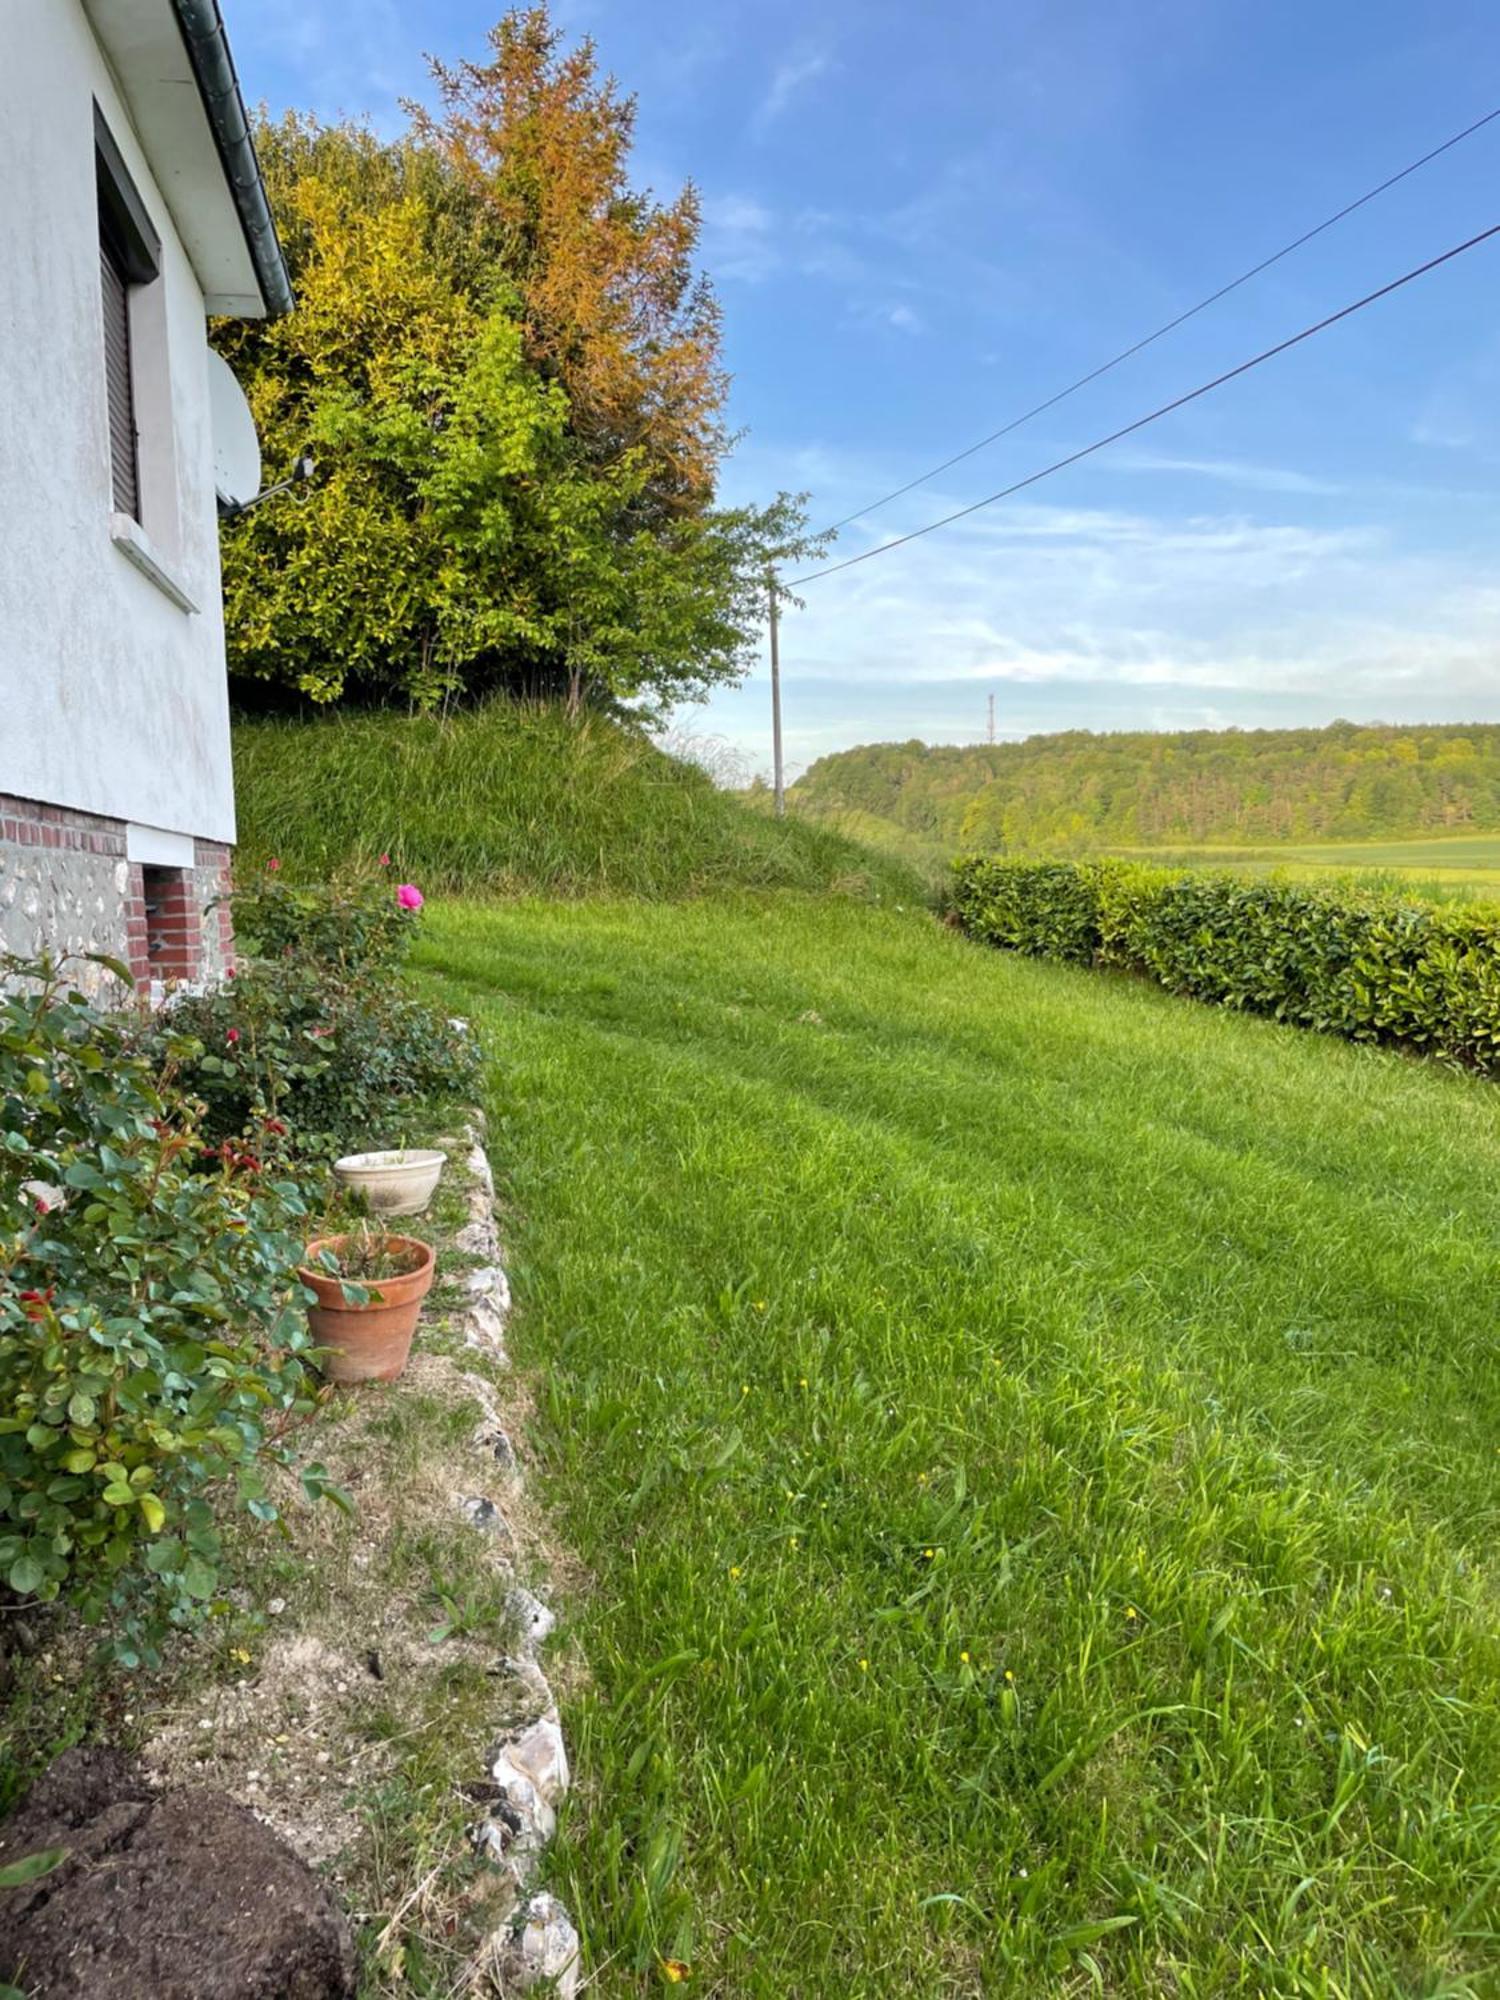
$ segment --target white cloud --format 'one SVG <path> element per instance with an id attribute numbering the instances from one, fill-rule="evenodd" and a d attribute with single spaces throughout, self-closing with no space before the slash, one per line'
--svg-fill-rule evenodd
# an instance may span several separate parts
<path id="1" fill-rule="evenodd" d="M 1129 452 L 1108 454 L 1100 463 L 1115 473 L 1157 472 L 1193 476 L 1262 492 L 1330 496 L 1347 493 L 1347 486 L 1292 469 L 1234 459 L 1185 457 Z"/>
<path id="2" fill-rule="evenodd" d="M 1478 441 L 1472 424 L 1449 419 L 1445 420 L 1419 420 L 1413 424 L 1409 434 L 1412 442 L 1419 445 L 1449 450 L 1465 450 L 1473 448 Z"/>
<path id="3" fill-rule="evenodd" d="M 776 67 L 767 91 L 756 108 L 751 123 L 752 131 L 758 136 L 764 134 L 775 121 L 781 117 L 795 97 L 830 69 L 833 60 L 828 52 L 807 50 L 788 57 Z"/>
<path id="4" fill-rule="evenodd" d="M 919 315 L 906 303 L 898 303 L 883 309 L 883 317 L 889 326 L 899 331 L 914 333 L 919 333 L 925 330 L 925 324 Z"/>
<path id="5" fill-rule="evenodd" d="M 781 267 L 782 259 L 775 232 L 775 219 L 769 209 L 753 197 L 734 193 L 703 199 L 703 264 L 717 278 L 759 284 Z"/>
<path id="6" fill-rule="evenodd" d="M 1500 510 L 1496 500 L 1455 510 L 1430 548 L 1413 542 L 1405 508 L 1380 521 L 1334 521 L 1298 519 L 1296 486 L 1268 488 L 1260 511 L 1096 507 L 1038 500 L 1004 503 L 931 536 L 804 587 L 805 610 L 788 612 L 782 629 L 789 757 L 804 762 L 836 746 L 890 739 L 972 740 L 982 729 L 985 692 L 999 690 L 1012 734 L 1072 727 L 1173 728 L 1328 721 L 1337 715 L 1459 719 L 1500 713 Z M 835 515 L 899 480 L 901 470 L 815 451 L 765 457 L 752 450 L 734 470 L 747 489 L 806 482 L 821 494 L 820 514 Z M 726 734 L 759 765 L 765 765 L 765 690 L 754 682 L 738 695 L 717 698 L 694 725 Z M 962 502 L 963 496 L 927 489 L 847 531 L 839 556 L 877 546 Z"/>
<path id="7" fill-rule="evenodd" d="M 298 81 L 290 101 L 327 119 L 349 116 L 368 120 L 377 131 L 393 135 L 406 123 L 399 101 L 404 94 L 421 95 L 428 81 L 420 49 L 394 0 L 332 0 L 320 7 L 309 6 L 306 0 L 260 0 L 259 6 L 238 12 L 234 24 L 235 50 L 247 95 L 254 101 L 264 94 L 257 83 L 265 59 L 292 72 Z"/>

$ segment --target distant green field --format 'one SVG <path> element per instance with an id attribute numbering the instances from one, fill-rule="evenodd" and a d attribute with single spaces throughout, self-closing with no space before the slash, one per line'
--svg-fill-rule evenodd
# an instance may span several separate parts
<path id="1" fill-rule="evenodd" d="M 1500 832 L 1446 837 L 1427 836 L 1401 841 L 1250 847 L 1200 847 L 1111 849 L 1117 855 L 1170 865 L 1227 867 L 1248 872 L 1280 871 L 1298 877 L 1350 877 L 1369 887 L 1393 887 L 1436 900 L 1500 900 Z"/>
<path id="2" fill-rule="evenodd" d="M 1298 879 L 1336 879 L 1367 889 L 1389 889 L 1435 901 L 1500 901 L 1500 831 L 1449 836 L 1426 835 L 1402 840 L 1271 845 L 1124 846 L 1087 850 L 1165 865 L 1227 868 L 1248 873 L 1280 872 Z M 905 864 L 931 883 L 942 886 L 950 859 L 965 848 L 963 843 L 948 843 L 936 835 L 921 835 L 879 814 L 853 808 L 824 807 L 804 798 L 793 788 L 788 799 L 791 817 L 820 827 Z M 769 812 L 769 795 L 745 794 L 745 799 Z M 1082 849 L 1039 849 L 1081 857 Z"/>

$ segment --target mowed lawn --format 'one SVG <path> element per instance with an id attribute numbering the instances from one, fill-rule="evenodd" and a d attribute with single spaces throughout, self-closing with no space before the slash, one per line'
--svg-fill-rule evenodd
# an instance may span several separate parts
<path id="1" fill-rule="evenodd" d="M 558 1524 L 588 1571 L 571 1632 L 585 1666 L 566 1704 L 579 1787 L 550 1865 L 584 1927 L 594 1992 L 779 1996 L 1500 1995 L 1500 1615 L 1495 1554 L 1500 1517 L 1500 1092 L 1442 1069 L 1207 1010 L 1123 980 L 987 954 L 917 912 L 789 898 L 673 904 L 448 905 L 430 911 L 423 977 L 476 1019 L 492 1051 L 492 1147 L 508 1201 L 517 1359 L 538 1375 L 536 1438 Z"/>

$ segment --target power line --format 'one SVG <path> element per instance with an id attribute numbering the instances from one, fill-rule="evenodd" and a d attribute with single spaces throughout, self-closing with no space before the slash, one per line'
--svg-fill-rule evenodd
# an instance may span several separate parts
<path id="1" fill-rule="evenodd" d="M 794 589 L 889 552 L 1015 494 L 1137 432 L 1382 299 L 1499 234 L 1500 224 L 1493 225 L 1273 346 L 1101 438 L 1061 458 L 1002 489 L 908 533 L 825 568 L 794 579 L 785 588 Z"/>
<path id="2" fill-rule="evenodd" d="M 1500 117 L 1499 106 L 1346 205 L 1257 264 L 1084 375 L 962 451 L 837 522 L 823 532 L 831 535 L 885 506 L 1003 438 L 1097 380 L 1227 296 Z"/>

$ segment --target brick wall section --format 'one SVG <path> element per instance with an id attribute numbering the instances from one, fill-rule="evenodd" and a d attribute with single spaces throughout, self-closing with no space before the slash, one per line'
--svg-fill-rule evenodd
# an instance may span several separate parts
<path id="1" fill-rule="evenodd" d="M 196 872 L 147 866 L 141 869 L 143 894 L 147 916 L 148 952 L 151 978 L 170 984 L 197 979 L 201 958 L 202 927 L 196 894 Z"/>
<path id="2" fill-rule="evenodd" d="M 191 871 L 150 870 L 128 859 L 125 823 L 0 793 L 0 950 L 29 956 L 44 948 L 55 953 L 103 952 L 127 962 L 145 992 L 177 980 L 216 982 L 233 962 L 232 926 L 227 904 L 207 913 L 207 906 L 228 889 L 231 851 L 219 842 L 196 840 Z M 85 964 L 72 968 L 81 986 L 107 1000 L 119 989 L 105 969 Z M 155 921 L 148 924 L 146 889 L 149 880 L 159 907 Z"/>
<path id="3" fill-rule="evenodd" d="M 0 838 L 9 844 L 77 852 L 123 859 L 126 853 L 125 823 L 0 793 Z"/>

